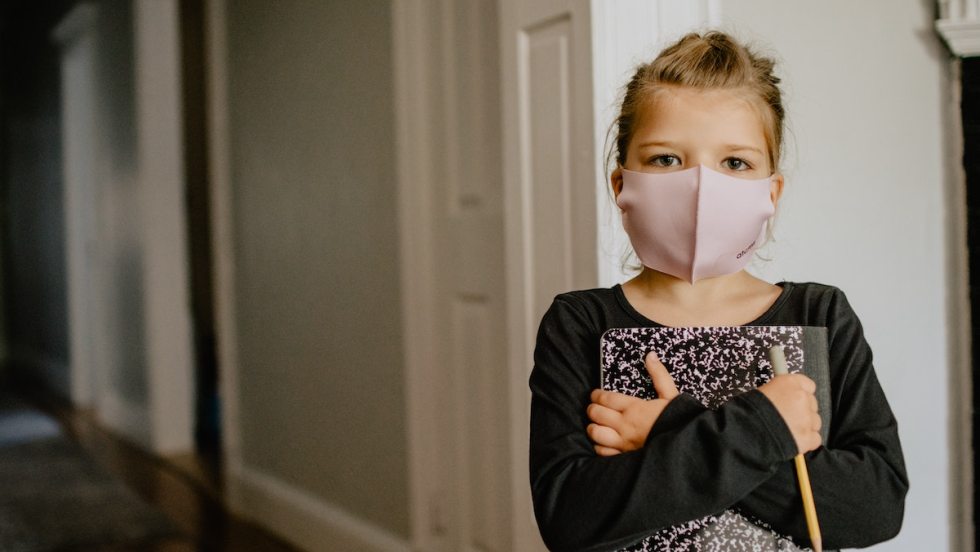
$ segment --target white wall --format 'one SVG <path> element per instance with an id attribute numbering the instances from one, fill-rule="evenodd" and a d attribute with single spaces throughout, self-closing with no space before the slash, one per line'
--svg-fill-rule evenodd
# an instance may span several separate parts
<path id="1" fill-rule="evenodd" d="M 842 287 L 861 319 L 875 355 L 876 370 L 898 420 L 910 481 L 903 531 L 895 540 L 876 546 L 875 550 L 950 550 L 950 399 L 947 380 L 955 356 L 947 343 L 956 328 L 948 322 L 947 293 L 956 284 L 947 251 L 953 246 L 945 201 L 948 193 L 945 118 L 949 95 L 949 62 L 932 27 L 933 3 L 892 1 L 783 3 L 772 0 L 727 0 L 722 3 L 722 28 L 748 41 L 757 41 L 776 55 L 788 115 L 786 188 L 776 227 L 777 242 L 764 252 L 776 260 L 751 269 L 767 280 L 817 281 Z M 624 243 L 618 219 L 605 228 L 604 286 L 620 280 L 618 250 L 608 244 Z M 603 193 L 599 204 L 609 201 Z"/>
<path id="2" fill-rule="evenodd" d="M 897 418 L 910 480 L 903 530 L 896 539 L 875 548 L 881 550 L 948 550 L 950 505 L 947 371 L 949 367 L 946 304 L 947 285 L 945 189 L 944 112 L 947 100 L 948 60 L 932 28 L 932 4 L 887 1 L 798 3 L 793 6 L 762 0 L 731 0 L 725 4 L 725 18 L 747 37 L 763 37 L 782 57 L 791 130 L 786 195 L 777 227 L 778 245 L 771 251 L 776 260 L 761 272 L 771 280 L 813 280 L 841 286 L 862 319 L 881 383 Z"/>

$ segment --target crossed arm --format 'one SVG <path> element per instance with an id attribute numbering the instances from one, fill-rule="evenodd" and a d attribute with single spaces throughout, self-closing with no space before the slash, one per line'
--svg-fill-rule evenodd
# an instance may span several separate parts
<path id="1" fill-rule="evenodd" d="M 598 455 L 609 456 L 641 448 L 660 414 L 671 400 L 678 396 L 679 392 L 667 369 L 652 350 L 645 359 L 645 365 L 653 383 L 657 398 L 651 401 L 616 392 L 599 389 L 593 390 L 590 395 L 591 403 L 585 410 L 592 421 L 587 427 L 588 436 L 596 443 L 595 448 Z M 775 377 L 759 389 L 773 404 L 792 433 L 801 454 L 815 449 L 821 445 L 820 429 L 821 425 L 815 393 L 817 384 L 802 374 L 790 374 Z"/>

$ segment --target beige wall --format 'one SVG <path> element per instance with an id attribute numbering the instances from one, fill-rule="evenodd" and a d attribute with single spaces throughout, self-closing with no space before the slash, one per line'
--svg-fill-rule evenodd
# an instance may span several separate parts
<path id="1" fill-rule="evenodd" d="M 227 11 L 228 81 L 236 322 L 241 451 L 245 467 L 266 474 L 407 539 L 409 527 L 404 377 L 400 314 L 390 3 L 386 1 L 357 2 L 356 9 L 341 1 L 269 2 L 259 0 L 229 2 Z"/>

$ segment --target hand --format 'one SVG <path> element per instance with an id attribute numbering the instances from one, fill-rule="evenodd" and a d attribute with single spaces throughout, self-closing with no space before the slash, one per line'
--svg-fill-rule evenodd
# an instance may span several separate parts
<path id="1" fill-rule="evenodd" d="M 809 378 L 801 374 L 785 374 L 774 376 L 771 380 L 759 388 L 775 406 L 790 430 L 796 442 L 800 454 L 808 452 L 817 448 L 821 445 L 822 439 L 819 432 L 821 425 L 821 419 L 818 412 L 818 404 L 815 396 L 816 384 Z"/>
<path id="2" fill-rule="evenodd" d="M 600 456 L 610 456 L 642 448 L 653 425 L 670 400 L 679 394 L 676 385 L 665 367 L 652 350 L 645 358 L 645 366 L 651 377 L 658 398 L 651 400 L 642 399 L 617 392 L 595 389 L 591 395 L 592 402 L 587 408 L 588 417 L 595 422 L 587 426 L 587 433 L 596 444 L 594 448 Z"/>

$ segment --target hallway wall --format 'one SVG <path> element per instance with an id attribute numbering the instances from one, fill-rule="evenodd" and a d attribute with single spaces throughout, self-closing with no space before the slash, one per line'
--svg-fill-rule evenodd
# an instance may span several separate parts
<path id="1" fill-rule="evenodd" d="M 28 2 L 10 3 L 4 6 L 3 71 L 0 77 L 3 99 L 2 143 L 3 147 L 0 234 L 4 243 L 2 258 L 4 289 L 3 318 L 18 321 L 7 328 L 9 356 L 21 370 L 18 375 L 47 383 L 56 391 L 67 396 L 69 391 L 67 326 L 64 314 L 66 307 L 65 264 L 60 130 L 59 57 L 57 46 L 47 40 L 47 33 L 66 10 L 67 2 L 45 2 L 40 8 Z"/>
<path id="2" fill-rule="evenodd" d="M 231 230 L 233 234 L 238 405 L 242 467 L 308 497 L 407 539 L 409 527 L 404 375 L 400 309 L 390 1 L 358 2 L 356 9 L 342 1 L 295 1 L 272 4 L 259 0 L 230 2 L 227 11 L 228 113 L 230 129 Z"/>

